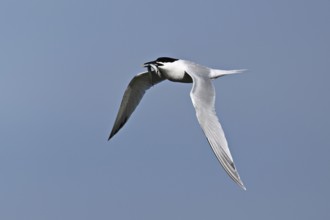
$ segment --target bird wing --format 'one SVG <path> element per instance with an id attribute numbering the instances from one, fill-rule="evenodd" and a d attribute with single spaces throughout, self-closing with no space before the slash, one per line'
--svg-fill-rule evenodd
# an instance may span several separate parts
<path id="1" fill-rule="evenodd" d="M 245 190 L 245 187 L 239 176 L 234 164 L 223 129 L 222 129 L 215 111 L 215 90 L 210 78 L 191 72 L 187 75 L 190 75 L 193 80 L 193 86 L 190 94 L 194 108 L 195 108 L 198 121 L 212 149 L 218 160 L 221 164 L 230 177 L 239 185 Z"/>
<path id="2" fill-rule="evenodd" d="M 135 76 L 130 82 L 123 96 L 119 110 L 114 124 L 111 132 L 108 139 L 109 140 L 122 128 L 129 118 L 141 100 L 146 91 L 154 85 L 164 80 L 165 78 L 157 74 L 149 69 L 149 71 L 141 73 Z"/>

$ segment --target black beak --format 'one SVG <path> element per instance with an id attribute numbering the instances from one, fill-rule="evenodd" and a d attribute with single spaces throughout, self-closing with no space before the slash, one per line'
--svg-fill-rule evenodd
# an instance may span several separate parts
<path id="1" fill-rule="evenodd" d="M 157 65 L 156 61 L 149 61 L 151 62 L 147 62 L 142 65 L 145 67 L 151 66 L 149 65 L 151 64 L 156 65 L 157 67 Z"/>

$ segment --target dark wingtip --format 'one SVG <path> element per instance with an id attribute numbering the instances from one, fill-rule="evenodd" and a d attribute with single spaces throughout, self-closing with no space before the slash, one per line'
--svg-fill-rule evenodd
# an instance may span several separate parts
<path id="1" fill-rule="evenodd" d="M 122 122 L 118 127 L 116 125 L 114 126 L 112 131 L 111 132 L 109 136 L 108 141 L 122 128 L 127 121 L 129 117 L 125 117 Z"/>
<path id="2" fill-rule="evenodd" d="M 109 136 L 108 138 L 108 142 L 117 132 L 112 131 Z"/>

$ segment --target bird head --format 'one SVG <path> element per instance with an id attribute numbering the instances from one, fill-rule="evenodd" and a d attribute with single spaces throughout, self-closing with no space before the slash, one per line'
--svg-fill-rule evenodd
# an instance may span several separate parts
<path id="1" fill-rule="evenodd" d="M 155 72 L 158 72 L 158 68 L 160 67 L 162 68 L 166 68 L 167 64 L 172 63 L 178 60 L 179 59 L 167 57 L 160 57 L 156 59 L 156 60 L 144 63 L 144 67 L 150 68 L 154 69 Z"/>
<path id="2" fill-rule="evenodd" d="M 156 60 L 144 63 L 144 67 L 147 67 L 152 64 L 158 67 L 159 66 L 163 66 L 167 64 L 168 63 L 172 63 L 178 60 L 179 59 L 167 57 L 160 57 L 156 59 Z"/>

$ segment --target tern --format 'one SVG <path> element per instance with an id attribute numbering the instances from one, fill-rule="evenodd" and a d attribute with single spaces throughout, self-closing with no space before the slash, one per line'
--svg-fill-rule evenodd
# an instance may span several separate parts
<path id="1" fill-rule="evenodd" d="M 226 70 L 214 69 L 200 65 L 190 61 L 186 60 L 167 57 L 160 57 L 155 60 L 150 62 L 146 62 L 143 66 L 148 70 L 135 76 L 130 82 L 123 96 L 119 110 L 111 132 L 108 141 L 123 127 L 141 100 L 146 91 L 153 86 L 167 79 L 174 82 L 188 83 L 192 83 L 192 88 L 190 94 L 191 100 L 196 112 L 197 119 L 216 157 L 227 173 L 241 188 L 246 189 L 237 171 L 223 130 L 216 114 L 215 107 L 215 90 L 211 80 L 226 75 L 244 72 L 244 69 L 234 70 Z"/>

